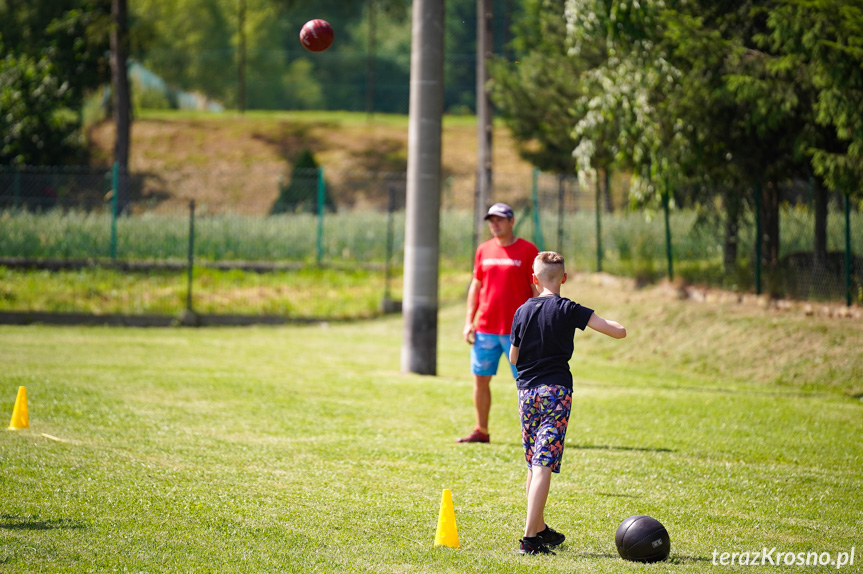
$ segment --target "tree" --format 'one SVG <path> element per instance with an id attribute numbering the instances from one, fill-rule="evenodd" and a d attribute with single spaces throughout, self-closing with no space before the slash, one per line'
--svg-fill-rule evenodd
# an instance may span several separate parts
<path id="1" fill-rule="evenodd" d="M 561 3 L 550 0 L 526 0 L 519 18 L 515 20 L 513 38 L 509 46 L 515 58 L 497 57 L 492 66 L 492 96 L 495 104 L 518 142 L 520 155 L 541 170 L 561 174 L 576 173 L 576 163 L 573 151 L 579 143 L 573 132 L 572 126 L 575 121 L 588 113 L 588 84 L 582 77 L 590 69 L 598 65 L 607 57 L 604 44 L 595 42 L 583 47 L 576 56 L 571 55 L 572 44 L 569 39 Z M 605 204 L 611 206 L 609 181 L 614 159 L 609 142 L 614 142 L 613 124 L 606 124 L 608 132 L 599 143 L 591 159 L 590 171 L 599 170 L 603 171 Z"/>
<path id="2" fill-rule="evenodd" d="M 574 173 L 575 165 L 572 152 L 577 142 L 571 137 L 570 112 L 572 105 L 581 95 L 579 77 L 585 68 L 580 59 L 568 57 L 565 26 L 559 4 L 541 0 L 526 0 L 523 17 L 515 24 L 512 47 L 517 59 L 513 61 L 503 57 L 494 58 L 491 67 L 491 95 L 494 103 L 518 142 L 520 155 L 539 169 L 555 173 Z"/>
<path id="3" fill-rule="evenodd" d="M 83 162 L 86 154 L 81 129 L 80 110 L 86 93 L 100 85 L 107 77 L 107 34 L 110 11 L 106 0 L 36 0 L 29 2 L 10 0 L 0 4 L 0 135 L 0 163 L 20 165 L 52 165 Z"/>
<path id="4" fill-rule="evenodd" d="M 761 43 L 782 55 L 781 64 L 787 67 L 803 67 L 815 94 L 812 104 L 816 125 L 827 129 L 823 138 L 813 140 L 806 150 L 815 171 L 829 188 L 848 194 L 860 193 L 860 182 L 863 177 L 863 95 L 863 2 L 831 0 L 786 0 L 771 10 L 767 20 L 769 31 L 761 39 Z"/>
<path id="5" fill-rule="evenodd" d="M 779 242 L 779 184 L 795 177 L 808 177 L 811 171 L 805 149 L 824 134 L 814 129 L 813 94 L 805 71 L 789 66 L 763 43 L 773 2 L 760 3 L 745 1 L 677 3 L 670 7 L 660 0 L 646 0 L 638 5 L 616 0 L 568 0 L 567 9 L 568 24 L 575 51 L 594 42 L 604 42 L 609 58 L 581 77 L 592 85 L 586 112 L 574 130 L 580 142 L 576 149 L 581 168 L 589 166 L 606 123 L 615 123 L 618 134 L 611 152 L 634 171 L 634 194 L 644 200 L 655 200 L 661 189 L 658 180 L 710 191 L 719 185 L 728 191 L 745 184 L 761 191 L 765 244 L 763 253 L 769 266 L 778 264 Z M 739 190 L 725 195 L 733 218 L 740 204 Z M 728 225 L 730 233 L 737 225 Z"/>
<path id="6" fill-rule="evenodd" d="M 285 186 L 281 185 L 279 194 L 270 211 L 271 215 L 286 213 L 305 212 L 315 213 L 318 207 L 318 193 L 320 178 L 319 166 L 310 150 L 303 150 L 294 163 L 289 184 Z M 336 208 L 328 189 L 325 186 L 324 208 L 334 212 Z"/>
<path id="7" fill-rule="evenodd" d="M 73 98 L 69 86 L 63 82 L 52 62 L 46 57 L 36 59 L 25 54 L 17 55 L 7 53 L 0 61 L 0 139 L 0 164 L 10 165 L 49 165 L 78 158 L 82 152 L 79 125 L 76 115 L 70 107 Z"/>
<path id="8" fill-rule="evenodd" d="M 6 0 L 0 4 L 0 33 L 5 53 L 24 54 L 37 59 L 44 57 L 54 63 L 55 71 L 69 85 L 73 108 L 78 106 L 88 91 L 94 89 L 107 80 L 109 76 L 107 54 L 108 48 L 108 31 L 110 27 L 110 0 Z"/>
<path id="9" fill-rule="evenodd" d="M 373 111 L 400 113 L 408 112 L 411 37 L 410 22 L 411 0 L 364 0 L 358 3 L 341 0 L 243 0 L 243 6 L 236 0 L 141 0 L 130 4 L 133 41 L 132 56 L 177 89 L 201 93 L 229 107 L 238 106 L 243 93 L 247 109 L 334 109 L 370 112 L 369 95 L 374 94 Z M 445 109 L 456 114 L 474 109 L 476 88 L 475 72 L 476 0 L 450 0 L 445 3 Z M 335 28 L 336 42 L 326 53 L 310 54 L 301 47 L 296 37 L 300 28 L 308 19 L 326 17 Z M 518 6 L 511 0 L 494 0 L 497 29 Z M 246 56 L 242 74 L 238 73 L 237 64 L 243 44 L 239 21 L 244 13 L 245 49 Z M 505 34 L 495 34 L 496 52 L 500 53 Z M 240 89 L 238 82 L 245 82 L 245 90 Z"/>
<path id="10" fill-rule="evenodd" d="M 265 0 L 245 0 L 238 6 L 237 0 L 142 0 L 132 5 L 137 30 L 134 56 L 174 88 L 200 93 L 229 107 L 252 109 L 364 109 L 368 58 L 365 54 L 370 36 L 365 2 Z M 410 37 L 405 0 L 374 0 L 376 4 L 376 77 L 385 79 L 378 92 L 385 111 L 406 112 Z M 300 28 L 307 20 L 323 16 L 329 19 L 336 29 L 336 44 L 325 53 L 312 55 L 301 47 L 297 36 Z M 388 97 L 393 91 L 399 98 Z"/>
<path id="11" fill-rule="evenodd" d="M 131 17 L 136 24 L 133 28 L 134 41 L 131 55 L 158 75 L 174 88 L 199 93 L 230 106 L 236 103 L 236 68 L 233 64 L 234 47 L 232 41 L 239 29 L 234 20 L 237 14 L 236 3 L 217 0 L 143 0 L 132 4 Z M 247 15 L 247 27 L 250 55 L 254 48 L 254 39 L 259 37 L 253 21 L 254 10 L 250 3 Z M 281 68 L 282 62 L 273 57 L 270 63 L 273 73 Z M 254 66 L 250 57 L 248 64 L 249 76 Z"/>

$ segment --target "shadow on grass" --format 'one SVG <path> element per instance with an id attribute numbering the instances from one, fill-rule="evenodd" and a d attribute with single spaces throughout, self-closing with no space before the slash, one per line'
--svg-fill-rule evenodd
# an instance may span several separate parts
<path id="1" fill-rule="evenodd" d="M 634 447 L 626 446 L 602 445 L 592 445 L 572 444 L 566 443 L 565 449 L 594 450 L 619 451 L 638 452 L 669 453 L 674 451 L 673 449 L 663 448 Z M 498 447 L 502 446 L 507 448 L 516 447 L 520 449 L 524 447 L 521 442 L 509 441 L 494 441 L 493 445 Z M 465 443 L 462 448 L 470 448 L 473 444 L 477 444 L 481 448 L 488 448 L 488 445 L 484 443 Z"/>
<path id="2" fill-rule="evenodd" d="M 699 557 L 675 555 L 673 553 L 667 560 L 663 561 L 668 564 L 683 565 L 681 564 L 711 562 L 713 558 L 707 557 Z M 575 552 L 576 555 L 589 558 L 610 559 L 625 561 L 617 554 L 593 552 Z M 635 564 L 639 562 L 631 562 Z"/>
<path id="3" fill-rule="evenodd" d="M 627 451 L 644 452 L 655 452 L 660 453 L 673 452 L 672 449 L 662 448 L 626 447 L 628 446 L 598 445 L 586 445 L 572 444 L 574 445 L 567 444 L 566 448 L 570 449 L 591 450 Z"/>
<path id="4" fill-rule="evenodd" d="M 0 516 L 0 529 L 15 530 L 45 530 L 68 529 L 83 529 L 88 527 L 87 523 L 77 520 L 63 518 L 55 519 L 42 519 L 38 517 L 29 517 L 4 514 Z"/>
<path id="5" fill-rule="evenodd" d="M 710 394 L 733 395 L 791 397 L 816 399 L 831 395 L 829 391 L 803 390 L 786 387 L 770 389 L 767 384 L 763 388 L 747 387 L 743 386 L 739 388 L 733 384 L 729 387 L 705 386 L 698 386 L 670 383 L 661 383 L 638 385 L 632 385 L 612 384 L 587 381 L 589 382 L 579 382 L 579 386 L 597 388 L 610 389 L 675 391 Z M 863 392 L 856 395 L 845 393 L 853 398 L 863 398 Z"/>
<path id="6" fill-rule="evenodd" d="M 712 562 L 712 557 L 690 556 L 672 555 L 667 561 L 668 563 L 675 564 L 679 564 Z"/>
<path id="7" fill-rule="evenodd" d="M 615 559 L 620 560 L 619 555 L 615 554 L 606 553 L 590 552 L 574 552 L 573 554 L 584 557 L 589 558 L 594 558 Z"/>

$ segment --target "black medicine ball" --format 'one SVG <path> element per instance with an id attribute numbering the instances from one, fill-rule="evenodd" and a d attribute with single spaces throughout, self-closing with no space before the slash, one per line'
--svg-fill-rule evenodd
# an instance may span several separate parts
<path id="1" fill-rule="evenodd" d="M 623 559 L 632 561 L 645 562 L 656 562 L 664 560 L 668 557 L 670 550 L 670 538 L 666 528 L 657 520 L 647 515 L 637 515 L 626 518 L 618 527 L 615 536 L 615 542 L 618 552 Z"/>

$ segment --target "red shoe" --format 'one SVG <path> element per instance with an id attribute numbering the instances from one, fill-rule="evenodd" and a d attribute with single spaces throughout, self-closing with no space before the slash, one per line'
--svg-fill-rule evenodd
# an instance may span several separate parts
<path id="1" fill-rule="evenodd" d="M 486 433 L 481 432 L 479 429 L 475 429 L 472 433 L 465 437 L 461 438 L 456 441 L 459 443 L 490 443 L 490 435 Z"/>

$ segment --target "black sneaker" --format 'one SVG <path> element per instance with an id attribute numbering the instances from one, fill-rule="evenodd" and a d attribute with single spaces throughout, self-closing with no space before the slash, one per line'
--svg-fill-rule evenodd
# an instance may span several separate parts
<path id="1" fill-rule="evenodd" d="M 546 525 L 546 528 L 542 531 L 537 533 L 536 537 L 540 539 L 546 546 L 553 547 L 560 545 L 565 541 L 566 537 L 564 534 L 560 533 Z"/>
<path id="2" fill-rule="evenodd" d="M 519 553 L 526 555 L 540 555 L 542 554 L 555 555 L 555 552 L 551 551 L 542 541 L 538 536 L 529 538 L 525 537 L 520 540 L 520 544 Z"/>

